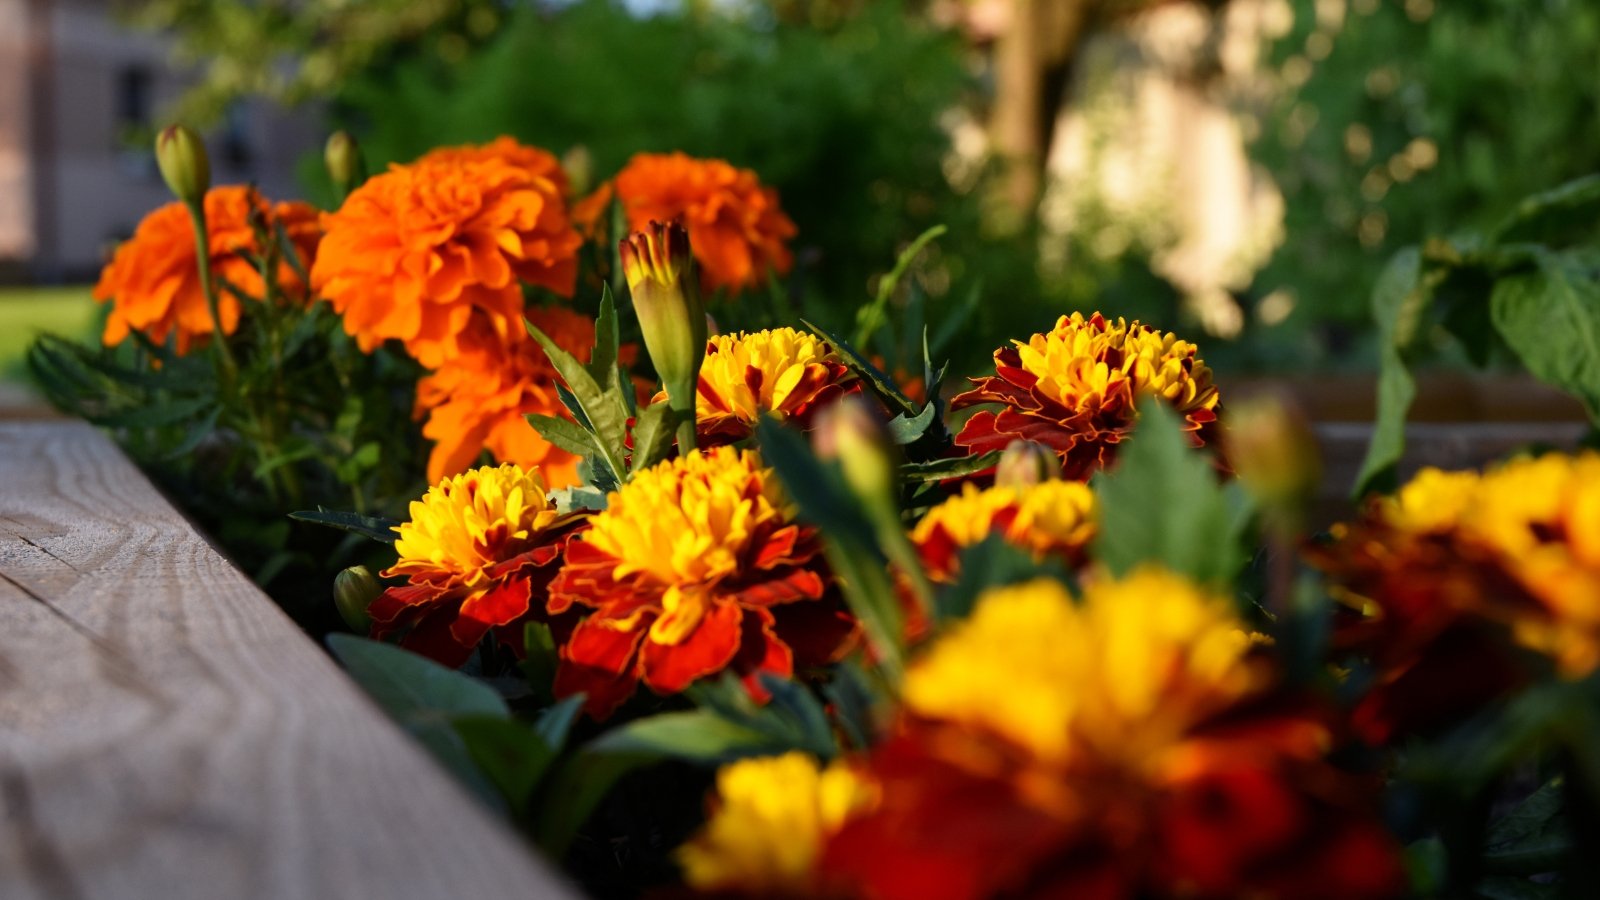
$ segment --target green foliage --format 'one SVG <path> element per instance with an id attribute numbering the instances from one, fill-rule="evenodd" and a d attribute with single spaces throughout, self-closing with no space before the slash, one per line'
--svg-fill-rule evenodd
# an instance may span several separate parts
<path id="1" fill-rule="evenodd" d="M 1287 200 L 1285 227 L 1289 238 L 1255 283 L 1258 294 L 1285 287 L 1299 298 L 1296 314 L 1284 330 L 1328 323 L 1335 353 L 1363 312 L 1360 300 L 1372 291 L 1384 261 L 1418 235 L 1487 229 L 1516 200 L 1555 183 L 1600 170 L 1600 131 L 1577 124 L 1593 122 L 1600 105 L 1600 71 L 1593 63 L 1593 49 L 1600 41 L 1600 6 L 1580 0 L 1456 0 L 1434 3 L 1346 3 L 1342 29 L 1329 29 L 1322 3 L 1294 0 L 1295 26 L 1273 49 L 1272 63 L 1282 77 L 1310 72 L 1298 89 L 1290 81 L 1265 119 L 1253 154 L 1268 166 Z M 1303 345 L 1268 331 L 1257 344 L 1264 353 L 1275 343 L 1303 354 Z M 1307 52 L 1331 37 L 1331 52 L 1322 60 Z"/>

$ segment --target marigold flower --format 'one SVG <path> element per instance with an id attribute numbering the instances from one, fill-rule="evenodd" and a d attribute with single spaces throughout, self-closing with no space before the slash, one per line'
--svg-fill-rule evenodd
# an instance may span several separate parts
<path id="1" fill-rule="evenodd" d="M 1379 678 L 1355 712 L 1357 725 L 1368 740 L 1382 742 L 1404 732 L 1425 732 L 1450 724 L 1519 686 L 1530 674 L 1511 646 L 1517 645 L 1548 654 L 1563 675 L 1578 679 L 1600 668 L 1600 485 L 1600 454 L 1588 452 L 1575 456 L 1556 454 L 1514 460 L 1482 474 L 1424 469 L 1394 497 L 1371 501 L 1357 522 L 1334 527 L 1332 543 L 1312 549 L 1312 559 L 1329 572 L 1348 602 L 1337 635 L 1339 647 L 1371 656 Z"/>
<path id="2" fill-rule="evenodd" d="M 1212 442 L 1220 399 L 1209 369 L 1196 355 L 1195 345 L 1123 318 L 1110 322 L 1097 313 L 1087 319 L 1076 313 L 1059 319 L 1054 329 L 994 352 L 996 374 L 971 380 L 977 387 L 952 399 L 952 409 L 992 403 L 1003 405 L 998 411 L 982 410 L 970 417 L 955 442 L 978 453 L 1004 449 L 1015 438 L 1045 443 L 1061 457 L 1064 477 L 1082 481 L 1111 462 L 1120 442 L 1131 433 L 1137 418 L 1137 403 L 1146 396 L 1160 397 L 1184 419 L 1185 427 L 1196 446 Z"/>
<path id="3" fill-rule="evenodd" d="M 442 480 L 410 505 L 410 519 L 396 527 L 398 562 L 381 574 L 386 578 L 406 577 L 407 585 L 389 588 L 369 606 L 374 639 L 403 632 L 402 645 L 445 664 L 459 667 L 491 630 L 519 655 L 523 649 L 523 624 L 531 618 L 540 617 L 545 590 L 577 519 L 560 516 L 548 497 L 540 469 L 506 464 L 496 467 L 484 467 Z"/>
<path id="4" fill-rule="evenodd" d="M 482 320 L 460 336 L 460 355 L 418 382 L 416 415 L 428 414 L 422 436 L 436 442 L 427 461 L 430 483 L 466 469 L 485 448 L 499 461 L 527 467 L 537 465 L 552 489 L 578 484 L 577 457 L 549 443 L 526 421 L 529 413 L 571 418 L 557 391 L 558 375 L 539 344 L 528 338 L 503 338 Z M 595 321 L 580 313 L 559 306 L 529 309 L 527 318 L 579 360 L 586 362 L 594 344 Z M 619 355 L 630 362 L 635 348 L 626 345 Z"/>
<path id="5" fill-rule="evenodd" d="M 747 439 L 762 416 L 771 415 L 782 421 L 792 420 L 808 428 L 815 412 L 843 395 L 860 391 L 860 385 L 833 348 L 811 334 L 784 327 L 756 332 L 714 335 L 708 340 L 705 358 L 700 369 L 696 413 L 699 438 L 708 447 Z"/>
<path id="6" fill-rule="evenodd" d="M 696 891 L 757 897 L 822 897 L 846 894 L 837 887 L 822 884 L 815 866 L 826 837 L 837 831 L 850 816 L 872 804 L 873 788 L 847 765 L 837 761 L 824 767 L 806 753 L 795 751 L 779 756 L 741 760 L 723 767 L 717 773 L 715 795 L 706 825 L 676 853 L 687 884 Z"/>
<path id="7" fill-rule="evenodd" d="M 626 215 L 630 230 L 642 230 L 649 222 L 681 220 L 689 232 L 693 253 L 699 265 L 703 285 L 709 292 L 726 288 L 736 291 L 763 285 L 769 272 L 787 273 L 793 261 L 786 242 L 796 234 L 795 224 L 781 211 L 776 191 L 761 184 L 755 172 L 717 160 L 699 160 L 680 153 L 635 155 L 614 180 L 614 189 Z M 598 219 L 606 203 L 593 198 L 582 202 L 587 217 Z"/>
<path id="8" fill-rule="evenodd" d="M 159 345 L 175 334 L 177 354 L 184 354 L 213 335 L 214 326 L 199 277 L 194 226 L 184 204 L 175 201 L 153 211 L 141 221 L 132 238 L 119 246 L 111 262 L 104 268 L 92 294 L 96 300 L 113 302 L 102 340 L 108 347 L 120 343 L 135 329 Z M 263 252 L 249 218 L 254 210 L 268 229 L 282 226 L 302 263 L 309 266 L 316 255 L 320 233 L 315 209 L 299 201 L 270 204 L 247 186 L 222 186 L 207 192 L 205 202 L 210 262 L 215 277 L 252 297 L 262 297 L 266 289 L 258 267 L 246 258 Z M 225 335 L 237 331 L 243 308 L 234 293 L 218 288 L 218 315 Z M 285 259 L 278 268 L 277 285 L 284 298 L 294 302 L 305 301 L 305 287 L 292 265 Z"/>
<path id="9" fill-rule="evenodd" d="M 559 614 L 576 604 L 593 608 L 563 648 L 555 685 L 558 697 L 586 691 L 590 715 L 603 719 L 631 695 L 640 680 L 659 694 L 678 693 L 698 679 L 729 669 L 741 675 L 754 696 L 765 697 L 755 676 L 762 671 L 788 676 L 795 667 L 829 662 L 847 649 L 855 627 L 830 591 L 814 531 L 792 523 L 793 512 L 775 477 L 752 452 L 724 447 L 672 459 L 638 474 L 608 497 L 606 510 L 592 516 L 589 529 L 569 546 L 565 565 L 551 587 L 550 613 Z"/>
<path id="10" fill-rule="evenodd" d="M 907 712 L 888 741 L 873 750 L 864 770 L 880 795 L 873 806 L 850 818 L 829 840 L 820 865 L 824 876 L 857 885 L 870 898 L 1030 896 L 1210 896 L 1331 897 L 1393 895 L 1403 884 L 1394 844 L 1377 825 L 1366 793 L 1323 760 L 1331 732 L 1316 713 L 1277 694 L 1272 670 L 1227 600 L 1168 573 L 1146 570 L 1088 586 L 1078 604 L 1057 582 L 1043 581 L 990 591 L 980 598 L 971 619 L 947 631 L 908 671 L 903 685 Z"/>
<path id="11" fill-rule="evenodd" d="M 344 318 L 345 328 L 368 353 L 389 338 L 398 340 L 427 368 L 438 368 L 461 353 L 460 338 L 476 315 L 484 316 L 501 337 L 520 334 L 524 307 L 521 283 L 541 286 L 566 297 L 575 289 L 578 249 L 583 241 L 568 221 L 564 195 L 564 176 L 551 156 L 549 170 L 534 169 L 549 154 L 499 142 L 481 148 L 450 148 L 432 153 L 411 165 L 397 165 L 361 184 L 336 212 L 322 217 L 327 235 L 312 274 L 313 284 Z"/>
<path id="12" fill-rule="evenodd" d="M 1084 483 L 1051 479 L 1025 488 L 998 486 L 982 489 L 968 481 L 960 493 L 931 508 L 912 530 L 912 538 L 932 580 L 952 582 L 958 571 L 958 554 L 997 532 L 1009 543 L 1032 552 L 1037 560 L 1053 556 L 1074 567 L 1081 565 L 1098 529 L 1098 499 Z"/>

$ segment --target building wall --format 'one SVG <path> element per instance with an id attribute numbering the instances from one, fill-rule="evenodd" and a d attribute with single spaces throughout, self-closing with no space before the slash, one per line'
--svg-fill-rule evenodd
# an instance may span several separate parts
<path id="1" fill-rule="evenodd" d="M 28 0 L 0 0 L 0 268 L 7 262 L 31 258 L 35 251 L 33 199 L 31 186 L 29 77 L 28 70 L 31 54 Z"/>
<path id="2" fill-rule="evenodd" d="M 49 58 L 29 71 L 34 96 L 48 98 L 45 114 L 31 117 L 46 137 L 34 140 L 22 180 L 31 183 L 32 210 L 11 217 L 30 220 L 31 239 L 5 243 L 5 207 L 0 207 L 0 257 L 22 256 L 32 277 L 49 281 L 92 277 L 116 242 L 128 236 L 146 212 L 169 200 L 145 140 L 130 145 L 128 137 L 161 126 L 163 111 L 193 77 L 172 60 L 169 43 L 157 36 L 129 31 L 112 17 L 110 3 L 93 0 L 0 0 L 0 17 L 10 5 L 33 4 L 46 16 Z M 269 198 L 286 199 L 298 195 L 293 173 L 297 159 L 320 146 L 320 128 L 314 111 L 282 112 L 258 103 L 239 108 L 226 126 L 211 129 L 206 136 L 213 162 L 214 184 L 255 182 Z M 0 197 L 19 193 L 7 187 L 5 149 L 16 142 L 6 116 L 6 88 L 0 88 Z M 0 85 L 17 81 L 0 77 Z"/>

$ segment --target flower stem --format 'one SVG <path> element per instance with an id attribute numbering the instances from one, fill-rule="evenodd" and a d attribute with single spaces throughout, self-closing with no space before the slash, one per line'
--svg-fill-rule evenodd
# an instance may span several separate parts
<path id="1" fill-rule="evenodd" d="M 230 378 L 237 370 L 237 364 L 227 343 L 220 318 L 218 298 L 209 259 L 210 253 L 206 218 L 202 200 L 186 203 L 192 221 L 196 244 L 197 266 L 202 289 L 206 299 L 213 326 L 213 343 L 216 349 L 220 366 Z"/>

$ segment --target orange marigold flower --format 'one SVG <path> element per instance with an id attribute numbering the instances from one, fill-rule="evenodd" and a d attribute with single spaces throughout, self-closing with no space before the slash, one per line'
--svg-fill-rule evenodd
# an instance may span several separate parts
<path id="1" fill-rule="evenodd" d="M 184 354 L 213 335 L 214 326 L 199 277 L 194 227 L 185 205 L 174 201 L 155 210 L 142 220 L 131 239 L 119 246 L 111 262 L 105 267 L 92 293 L 96 300 L 113 302 L 102 340 L 108 346 L 120 343 L 135 329 L 159 345 L 176 335 L 176 353 Z M 315 209 L 299 201 L 270 204 L 248 186 L 224 186 L 209 190 L 205 199 L 210 265 L 218 281 L 218 314 L 224 334 L 236 332 L 243 311 L 238 297 L 219 286 L 224 281 L 250 296 L 261 297 L 266 290 L 258 267 L 247 258 L 263 253 L 250 217 L 254 211 L 268 230 L 281 225 L 304 266 L 313 264 L 321 234 Z M 277 283 L 285 299 L 304 303 L 306 291 L 294 267 L 285 259 L 278 267 Z"/>
<path id="2" fill-rule="evenodd" d="M 545 591 L 577 519 L 560 516 L 546 494 L 546 486 L 539 469 L 507 465 L 484 467 L 440 481 L 410 505 L 410 519 L 396 527 L 398 562 L 381 574 L 385 577 L 406 577 L 407 585 L 388 588 L 368 607 L 374 639 L 403 632 L 402 645 L 447 665 L 461 666 L 490 630 L 520 655 L 523 649 L 523 624 L 541 613 Z"/>
<path id="3" fill-rule="evenodd" d="M 1123 318 L 1110 322 L 1097 313 L 1087 319 L 1076 313 L 1059 319 L 1054 329 L 994 352 L 996 374 L 971 380 L 977 387 L 952 399 L 952 409 L 991 403 L 1002 404 L 998 411 L 982 410 L 970 417 L 955 442 L 978 453 L 1004 449 L 1014 439 L 1032 440 L 1050 447 L 1062 458 L 1064 477 L 1082 481 L 1111 462 L 1120 442 L 1132 432 L 1137 416 L 1137 402 L 1147 396 L 1159 397 L 1181 415 L 1195 445 L 1212 442 L 1220 399 L 1209 369 L 1196 355 L 1195 345 Z"/>
<path id="4" fill-rule="evenodd" d="M 1095 493 L 1082 483 L 1060 480 L 1047 480 L 1022 489 L 999 485 L 983 489 L 968 481 L 959 494 L 930 509 L 912 530 L 912 538 L 931 578 L 937 581 L 953 581 L 958 572 L 958 553 L 997 532 L 1013 545 L 1031 551 L 1036 558 L 1057 557 L 1075 568 L 1084 562 L 1087 548 L 1098 532 L 1098 502 Z"/>
<path id="5" fill-rule="evenodd" d="M 395 165 L 354 191 L 339 210 L 322 218 L 327 235 L 311 273 L 314 285 L 333 305 L 362 349 L 369 352 L 388 339 L 397 339 L 427 368 L 438 368 L 461 353 L 460 338 L 477 315 L 484 316 L 502 337 L 520 337 L 524 307 L 522 283 L 537 285 L 569 297 L 575 288 L 578 250 L 583 241 L 568 221 L 561 171 L 534 171 L 528 162 L 542 153 L 531 148 L 497 149 L 498 143 L 487 147 L 440 150 L 410 165 Z"/>
<path id="6" fill-rule="evenodd" d="M 418 160 L 418 164 L 439 163 L 469 163 L 485 161 L 499 161 L 524 169 L 536 178 L 547 181 L 555 187 L 559 196 L 566 197 L 570 192 L 569 179 L 557 156 L 543 149 L 523 144 L 511 137 L 502 135 L 489 143 L 438 148 L 429 152 Z"/>
<path id="7" fill-rule="evenodd" d="M 460 337 L 461 355 L 418 382 L 416 415 L 428 415 L 422 436 L 436 442 L 428 459 L 428 477 L 431 483 L 466 469 L 485 448 L 498 460 L 526 467 L 538 465 L 551 489 L 578 484 L 577 457 L 549 443 L 526 421 L 528 413 L 572 418 L 557 394 L 557 374 L 540 345 L 529 338 L 504 339 L 481 319 Z M 586 363 L 593 346 L 595 330 L 593 318 L 560 306 L 529 309 L 527 318 L 567 351 Z M 625 364 L 631 361 L 635 349 L 627 344 L 619 354 Z"/>
<path id="8" fill-rule="evenodd" d="M 698 437 L 707 447 L 747 439 L 762 416 L 771 414 L 781 421 L 794 420 L 806 428 L 817 410 L 846 394 L 860 391 L 859 383 L 830 345 L 810 334 L 785 327 L 754 332 L 716 335 L 709 338 L 699 377 L 696 408 Z M 654 399 L 657 403 L 666 399 L 664 391 Z"/>
<path id="9" fill-rule="evenodd" d="M 699 160 L 678 152 L 667 154 L 636 154 L 614 180 L 614 190 L 624 209 L 631 230 L 642 230 L 651 222 L 681 220 L 689 232 L 693 253 L 700 267 L 703 285 L 709 291 L 727 288 L 736 291 L 764 284 L 769 272 L 787 273 L 793 261 L 786 242 L 796 234 L 796 226 L 781 210 L 776 191 L 762 185 L 754 171 L 737 168 L 721 160 Z M 583 203 L 586 215 L 599 218 L 605 203 L 593 198 Z"/>
<path id="10" fill-rule="evenodd" d="M 818 876 L 816 863 L 826 839 L 840 828 L 849 817 L 870 806 L 874 799 L 873 787 L 848 765 L 837 761 L 824 767 L 806 753 L 795 751 L 779 756 L 741 760 L 720 768 L 706 826 L 676 852 L 689 888 L 725 896 L 812 898 L 849 895 L 842 885 L 825 885 Z"/>
<path id="11" fill-rule="evenodd" d="M 1357 522 L 1335 526 L 1332 541 L 1312 550 L 1312 559 L 1331 574 L 1346 602 L 1336 635 L 1338 648 L 1370 656 L 1378 678 L 1354 713 L 1362 735 L 1375 744 L 1409 732 L 1429 732 L 1449 725 L 1520 686 L 1531 674 L 1515 646 L 1546 653 L 1564 676 L 1580 679 L 1600 667 L 1600 493 L 1600 454 L 1588 452 L 1575 456 L 1557 454 L 1513 460 L 1483 474 L 1424 469 L 1394 497 L 1372 500 Z"/>
<path id="12" fill-rule="evenodd" d="M 908 670 L 903 688 L 907 712 L 886 742 L 873 750 L 864 773 L 877 787 L 877 803 L 846 821 L 828 842 L 821 865 L 824 876 L 855 884 L 870 898 L 1033 896 L 1161 897 L 1182 896 L 1341 897 L 1395 895 L 1404 884 L 1394 844 L 1376 823 L 1369 795 L 1323 760 L 1331 732 L 1318 714 L 1275 693 L 1275 677 L 1228 600 L 1162 571 L 1142 570 L 1123 579 L 1092 583 L 1078 603 L 1056 582 L 1040 581 L 985 593 L 970 619 L 947 632 Z"/>
<path id="13" fill-rule="evenodd" d="M 550 613 L 561 614 L 574 604 L 593 608 L 562 649 L 554 690 L 559 697 L 585 691 L 590 715 L 604 718 L 632 694 L 639 680 L 659 694 L 678 693 L 698 679 L 727 670 L 738 673 L 756 697 L 766 697 L 755 675 L 764 671 L 787 677 L 796 667 L 826 663 L 848 648 L 855 627 L 830 590 L 814 531 L 794 524 L 792 508 L 771 471 L 762 467 L 754 452 L 722 447 L 667 461 L 638 474 L 607 498 L 607 509 L 594 515 L 586 532 L 570 544 L 565 565 L 551 587 Z"/>

